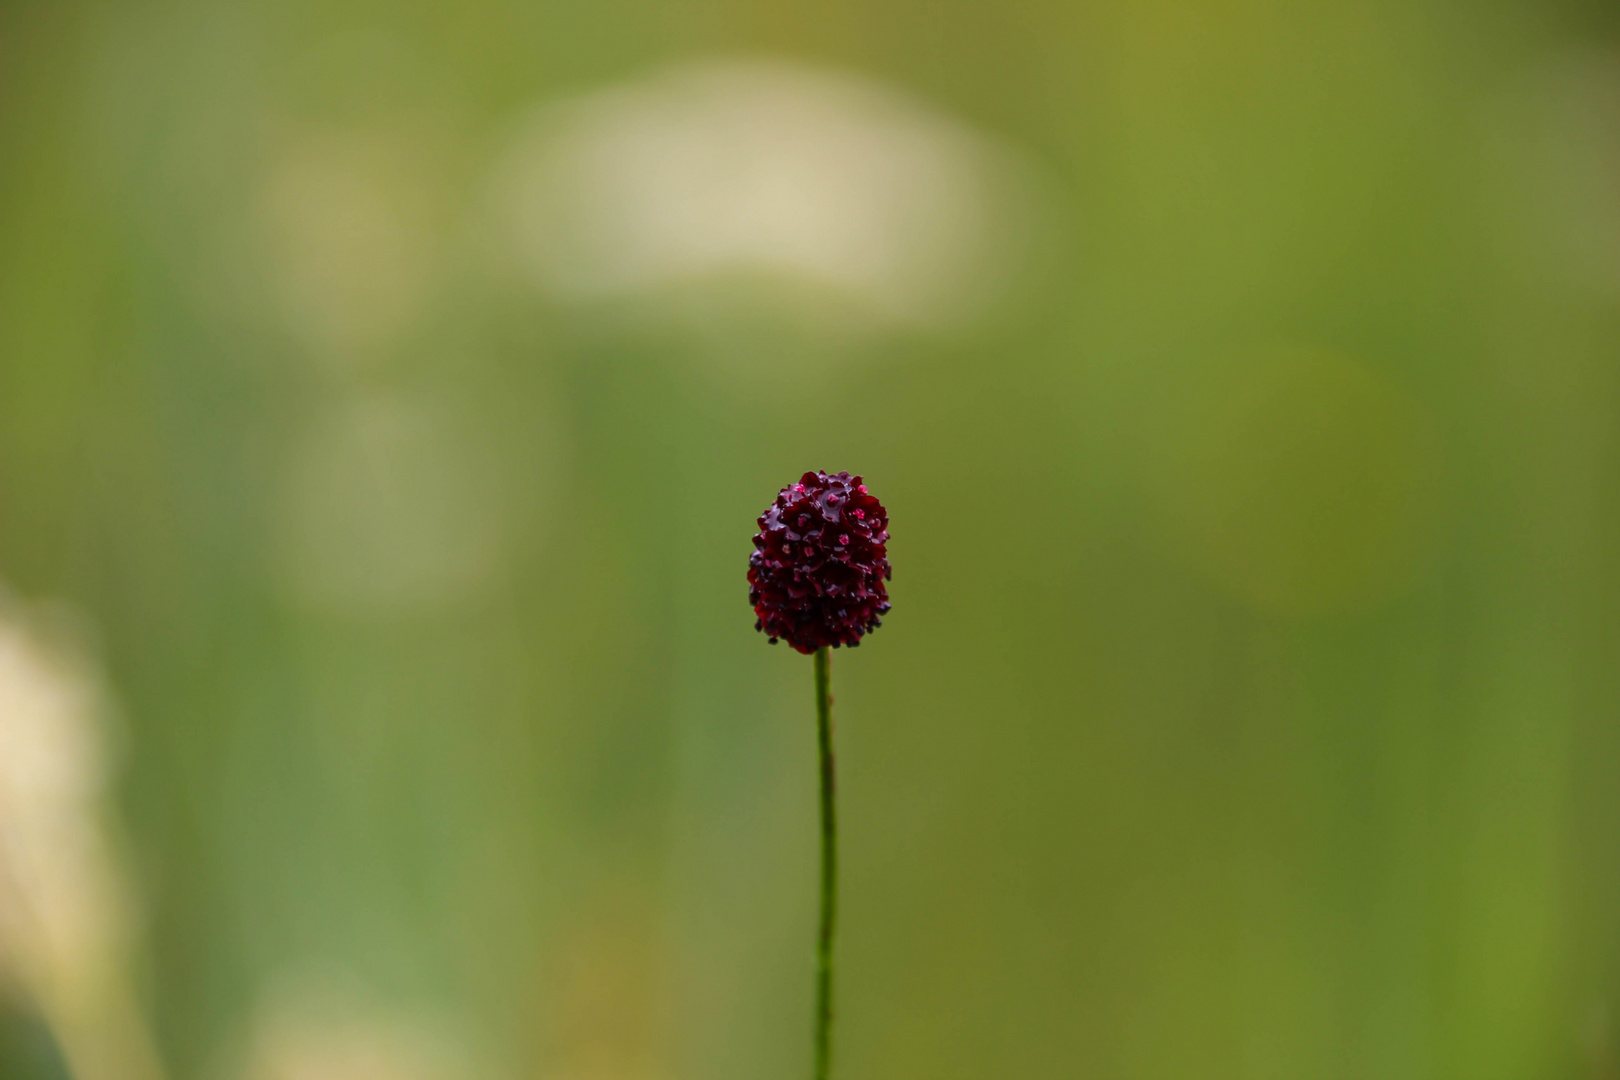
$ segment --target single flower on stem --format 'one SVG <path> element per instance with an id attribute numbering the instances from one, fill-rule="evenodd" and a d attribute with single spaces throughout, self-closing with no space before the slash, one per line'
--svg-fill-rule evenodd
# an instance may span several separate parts
<path id="1" fill-rule="evenodd" d="M 837 893 L 835 786 L 830 683 L 831 649 L 840 645 L 857 646 L 890 609 L 885 582 L 892 576 L 886 552 L 888 518 L 882 503 L 868 491 L 860 476 L 807 471 L 799 481 L 782 490 L 758 522 L 748 578 L 757 627 L 774 644 L 781 638 L 801 653 L 814 655 L 820 772 L 821 870 L 814 1037 L 814 1078 L 826 1080 L 830 1066 L 834 937 Z"/>

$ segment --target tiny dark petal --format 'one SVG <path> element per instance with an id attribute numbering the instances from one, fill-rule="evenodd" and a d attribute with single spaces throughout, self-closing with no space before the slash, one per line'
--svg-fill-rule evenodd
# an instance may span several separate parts
<path id="1" fill-rule="evenodd" d="M 774 641 L 780 637 L 801 653 L 811 653 L 821 646 L 857 645 L 863 635 L 881 624 L 878 617 L 890 610 L 884 583 L 891 575 L 886 555 L 887 515 L 881 503 L 867 491 L 861 477 L 842 473 L 806 472 L 800 481 L 781 491 L 769 511 L 761 517 L 749 568 L 750 602 L 758 616 L 756 626 Z M 825 527 L 837 523 L 850 531 L 836 532 Z"/>

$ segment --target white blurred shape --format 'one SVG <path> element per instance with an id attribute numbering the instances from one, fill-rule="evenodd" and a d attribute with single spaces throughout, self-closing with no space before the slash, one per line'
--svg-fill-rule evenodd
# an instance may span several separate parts
<path id="1" fill-rule="evenodd" d="M 332 403 L 289 460 L 281 506 L 283 562 L 293 588 L 304 601 L 320 608 L 363 615 L 437 606 L 468 595 L 484 584 L 498 567 L 502 539 L 494 455 L 486 453 L 476 433 L 431 399 L 371 394 Z"/>
<path id="2" fill-rule="evenodd" d="M 1028 254 L 1029 223 L 1038 217 L 1032 171 L 1018 156 L 983 135 L 898 91 L 853 75 L 770 60 L 733 60 L 665 70 L 601 91 L 544 107 L 517 137 L 501 175 L 520 253 L 543 290 L 564 302 L 651 298 L 708 283 L 729 290 L 752 275 L 785 283 L 815 300 L 832 291 L 837 319 L 878 329 L 956 330 L 985 314 L 1005 291 L 1021 257 Z M 676 307 L 702 300 L 688 293 L 677 297 Z"/>
<path id="3" fill-rule="evenodd" d="M 132 904 L 108 835 L 103 792 L 107 768 L 98 714 L 104 706 L 98 680 L 84 661 L 48 644 L 36 630 L 37 618 L 0 598 L 0 977 L 17 984 L 38 1008 L 79 1080 L 151 1080 L 161 1073 L 131 991 L 128 971 L 132 949 Z"/>

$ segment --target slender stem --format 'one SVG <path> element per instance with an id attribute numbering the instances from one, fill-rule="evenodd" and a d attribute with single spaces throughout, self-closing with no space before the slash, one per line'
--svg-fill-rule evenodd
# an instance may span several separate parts
<path id="1" fill-rule="evenodd" d="M 830 679 L 831 649 L 823 646 L 814 655 L 820 764 L 821 877 L 819 934 L 818 938 L 815 1031 L 815 1080 L 827 1080 L 830 1066 L 834 956 L 833 952 L 836 917 L 837 865 L 837 842 L 835 804 L 835 775 L 832 730 Z"/>

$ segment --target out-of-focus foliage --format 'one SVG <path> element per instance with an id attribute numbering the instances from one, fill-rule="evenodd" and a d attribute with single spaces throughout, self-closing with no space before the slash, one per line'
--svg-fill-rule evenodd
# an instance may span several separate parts
<path id="1" fill-rule="evenodd" d="M 807 1068 L 815 856 L 810 664 L 753 632 L 743 575 L 756 513 L 806 468 L 860 471 L 892 511 L 893 615 L 836 668 L 845 856 L 838 1069 L 845 1080 L 1615 1078 L 1620 1013 L 1620 27 L 1601 3 L 1225 0 L 1039 3 L 566 0 L 426 4 L 13 1 L 0 9 L 0 580 L 0 755 L 0 801 L 0 1073 L 8 1080 L 760 1080 Z"/>

